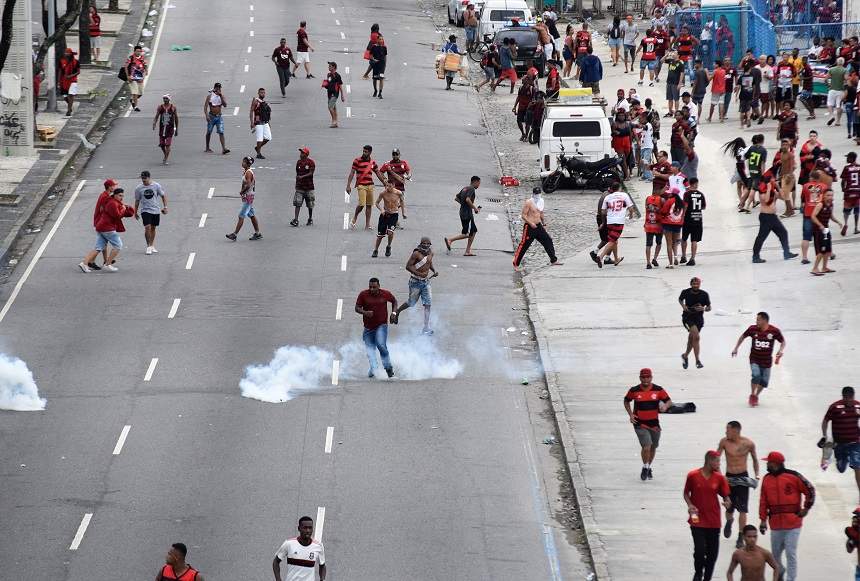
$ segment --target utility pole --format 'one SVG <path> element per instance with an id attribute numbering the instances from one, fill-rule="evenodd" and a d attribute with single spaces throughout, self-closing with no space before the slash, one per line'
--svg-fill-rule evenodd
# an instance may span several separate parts
<path id="1" fill-rule="evenodd" d="M 32 155 L 34 132 L 33 91 L 31 2 L 27 1 L 19 1 L 14 6 L 12 13 L 12 34 L 4 69 L 0 75 L 0 156 L 20 155 Z"/>
<path id="2" fill-rule="evenodd" d="M 57 112 L 57 100 L 56 95 L 57 87 L 56 82 L 57 78 L 56 69 L 55 45 L 51 45 L 48 50 L 48 54 L 46 59 L 47 65 L 45 68 L 45 79 L 48 85 L 47 92 L 48 101 L 47 106 L 47 111 L 52 112 Z M 48 25 L 47 36 L 50 37 L 55 33 L 56 21 L 56 0 L 48 0 Z"/>

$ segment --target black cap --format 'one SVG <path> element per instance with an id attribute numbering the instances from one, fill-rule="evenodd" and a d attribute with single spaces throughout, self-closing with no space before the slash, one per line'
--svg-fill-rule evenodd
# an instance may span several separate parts
<path id="1" fill-rule="evenodd" d="M 332 67 L 337 68 L 337 63 L 333 61 L 328 61 L 328 63 L 326 63 L 330 66 L 334 66 Z"/>
<path id="2" fill-rule="evenodd" d="M 857 153 L 852 151 L 852 152 L 847 153 L 845 157 L 849 160 L 852 161 L 856 160 L 857 158 Z"/>
<path id="3" fill-rule="evenodd" d="M 372 149 L 373 149 L 371 145 L 367 144 L 368 145 L 364 145 L 362 149 L 365 150 L 371 151 L 372 153 Z"/>

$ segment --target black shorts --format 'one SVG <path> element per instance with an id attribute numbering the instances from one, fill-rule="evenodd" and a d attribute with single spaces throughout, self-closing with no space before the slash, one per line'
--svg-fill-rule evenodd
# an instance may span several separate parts
<path id="1" fill-rule="evenodd" d="M 739 100 L 739 110 L 741 113 L 745 113 L 756 107 L 756 105 L 753 105 L 753 100 Z"/>
<path id="2" fill-rule="evenodd" d="M 732 510 L 735 510 L 741 513 L 748 513 L 748 505 L 750 488 L 747 486 L 730 486 L 730 498 L 732 506 Z M 735 474 L 727 473 L 724 475 L 729 479 L 734 476 L 741 476 L 748 477 L 749 475 L 747 471 Z"/>
<path id="3" fill-rule="evenodd" d="M 704 318 L 702 314 L 687 314 L 685 313 L 682 317 L 682 324 L 688 332 L 693 325 L 699 330 L 703 329 L 704 323 Z"/>
<path id="4" fill-rule="evenodd" d="M 399 213 L 393 213 L 389 214 L 381 213 L 378 220 L 377 235 L 381 237 L 394 232 L 398 221 Z"/>
<path id="5" fill-rule="evenodd" d="M 474 221 L 474 217 L 472 216 L 466 218 L 460 217 L 462 227 L 461 232 L 464 235 L 473 235 L 477 233 L 477 228 Z"/>
<path id="6" fill-rule="evenodd" d="M 832 238 L 830 234 L 825 235 L 822 231 L 815 229 L 813 231 L 813 240 L 816 254 L 826 254 L 832 252 Z"/>
<path id="7" fill-rule="evenodd" d="M 160 218 L 161 214 L 154 214 L 142 212 L 140 214 L 143 225 L 146 226 L 150 225 L 156 227 L 160 225 Z"/>
<path id="8" fill-rule="evenodd" d="M 527 110 L 523 108 L 523 110 L 517 112 L 516 116 L 518 124 L 519 123 L 525 123 Z"/>
<path id="9" fill-rule="evenodd" d="M 693 242 L 698 242 L 702 241 L 703 225 L 702 221 L 692 221 L 690 222 L 685 222 L 682 231 L 682 240 L 685 241 L 691 238 Z"/>
<path id="10" fill-rule="evenodd" d="M 656 244 L 656 246 L 661 246 L 662 242 L 663 234 L 662 232 L 654 233 L 650 232 L 646 232 L 646 247 L 650 248 L 652 245 Z"/>
<path id="11" fill-rule="evenodd" d="M 745 184 L 747 188 L 758 191 L 759 185 L 762 176 L 758 175 L 753 175 L 749 177 L 747 182 Z"/>

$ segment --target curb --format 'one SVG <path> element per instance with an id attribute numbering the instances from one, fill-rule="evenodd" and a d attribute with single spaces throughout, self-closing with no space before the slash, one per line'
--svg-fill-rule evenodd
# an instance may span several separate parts
<path id="1" fill-rule="evenodd" d="M 9 231 L 0 240 L 0 264 L 6 265 L 12 248 L 26 226 L 32 219 L 48 195 L 55 190 L 63 175 L 70 167 L 83 145 L 77 134 L 90 135 L 95 127 L 102 121 L 107 111 L 127 85 L 115 77 L 104 76 L 95 89 L 107 91 L 107 97 L 98 104 L 82 101 L 75 115 L 70 118 L 55 140 L 54 149 L 37 150 L 40 156 L 12 193 L 19 195 L 22 202 L 14 211 L 17 215 Z M 129 16 L 125 21 L 118 35 L 117 45 L 121 46 L 139 40 L 149 10 L 162 5 L 166 8 L 167 2 L 162 0 L 145 0 L 139 5 L 136 24 Z M 60 157 L 53 157 L 52 152 L 65 148 L 66 153 Z M 134 14 L 136 8 L 132 7 L 128 14 Z M 111 71 L 115 68 L 111 62 Z"/>

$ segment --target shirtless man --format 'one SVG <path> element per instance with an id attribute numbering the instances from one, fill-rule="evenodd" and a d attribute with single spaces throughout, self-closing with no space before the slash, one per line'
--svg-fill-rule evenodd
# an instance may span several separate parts
<path id="1" fill-rule="evenodd" d="M 224 124 L 222 116 L 222 107 L 228 106 L 226 100 L 223 95 L 221 83 L 215 83 L 213 89 L 208 93 L 203 106 L 204 119 L 207 125 L 205 141 L 206 145 L 205 152 L 213 152 L 210 148 L 210 140 L 213 129 L 217 132 L 222 148 L 222 154 L 227 154 L 231 151 L 225 147 Z"/>
<path id="2" fill-rule="evenodd" d="M 399 215 L 399 210 L 402 205 L 402 193 L 394 187 L 392 183 L 386 182 L 385 188 L 380 192 L 374 206 L 381 212 L 378 221 L 376 242 L 372 255 L 374 258 L 378 257 L 378 250 L 383 238 L 387 235 L 388 241 L 385 252 L 385 257 L 390 257 L 391 253 L 391 245 L 393 241 Z M 379 204 L 384 203 L 384 209 Z"/>
<path id="3" fill-rule="evenodd" d="M 774 165 L 778 165 L 779 169 L 779 188 L 783 200 L 785 204 L 785 212 L 780 216 L 784 218 L 792 217 L 795 213 L 796 193 L 796 183 L 795 172 L 796 168 L 795 153 L 793 148 L 789 139 L 782 139 L 780 149 L 774 161 Z"/>
<path id="4" fill-rule="evenodd" d="M 726 511 L 726 521 L 723 531 L 725 537 L 730 539 L 735 509 L 740 513 L 739 520 L 739 531 L 736 546 L 739 550 L 744 544 L 743 531 L 747 524 L 749 489 L 757 487 L 759 476 L 759 461 L 756 451 L 755 443 L 751 439 L 741 436 L 741 424 L 737 421 L 729 421 L 726 427 L 726 436 L 720 440 L 717 450 L 720 454 L 725 453 L 726 459 L 726 466 L 725 475 L 729 481 L 730 489 L 731 508 Z M 749 478 L 747 456 L 751 456 L 755 478 Z"/>
<path id="5" fill-rule="evenodd" d="M 773 570 L 773 581 L 779 581 L 779 567 L 771 552 L 757 545 L 758 532 L 754 525 L 748 525 L 743 528 L 743 548 L 739 548 L 733 553 L 727 576 L 727 581 L 734 581 L 734 571 L 739 565 L 741 569 L 741 581 L 765 581 L 765 564 L 770 565 Z"/>
<path id="6" fill-rule="evenodd" d="M 431 299 L 431 285 L 430 280 L 439 275 L 432 263 L 433 255 L 430 238 L 422 237 L 419 244 L 410 255 L 405 268 L 411 275 L 409 282 L 409 298 L 390 315 L 390 324 L 397 324 L 400 313 L 410 307 L 414 306 L 420 297 L 424 310 L 424 325 L 422 333 L 426 335 L 432 335 L 433 331 L 430 327 Z"/>

